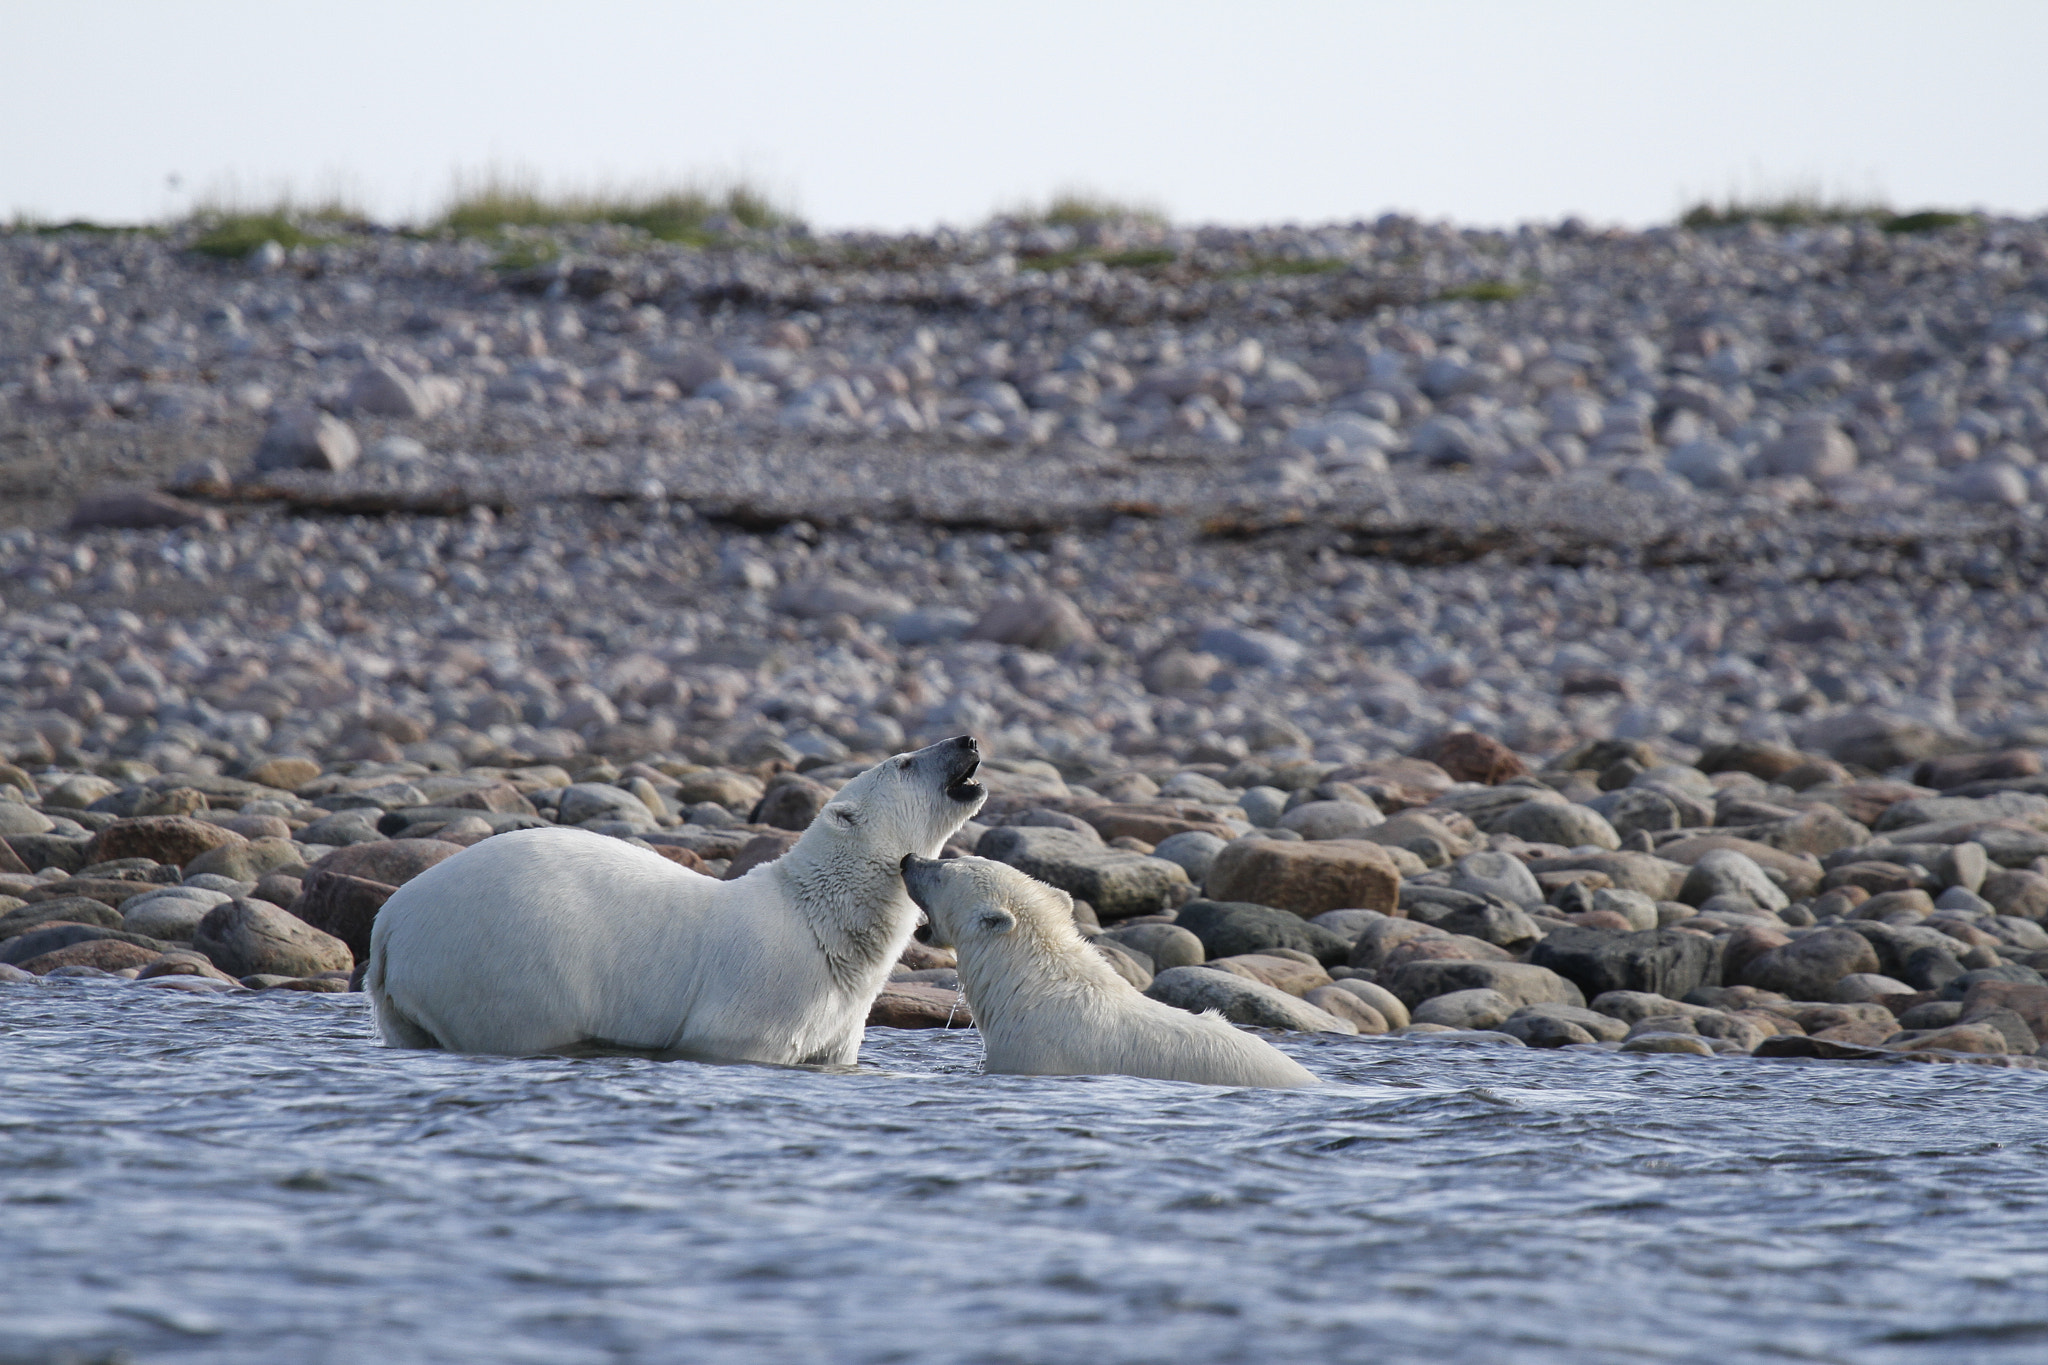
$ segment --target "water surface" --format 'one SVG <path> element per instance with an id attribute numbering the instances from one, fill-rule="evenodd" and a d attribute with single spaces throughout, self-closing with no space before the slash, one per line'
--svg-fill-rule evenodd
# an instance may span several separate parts
<path id="1" fill-rule="evenodd" d="M 1333 1084 L 1311 1092 L 1232 1091 L 1122 1078 L 983 1077 L 976 1034 L 871 1030 L 856 1074 L 612 1058 L 509 1060 L 388 1051 L 373 1042 L 363 996 L 190 996 L 87 980 L 0 986 L 0 1362 L 335 1362 L 733 1362 L 1401 1362 L 2040 1362 L 2048 1359 L 2048 1077 L 1972 1066 L 1816 1064 L 1544 1052 L 1392 1040 L 1282 1039 L 1282 1047 Z"/>

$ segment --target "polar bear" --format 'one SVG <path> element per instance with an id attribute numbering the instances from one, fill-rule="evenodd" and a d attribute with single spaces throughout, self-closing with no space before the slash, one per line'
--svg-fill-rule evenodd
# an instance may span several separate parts
<path id="1" fill-rule="evenodd" d="M 1213 1012 L 1194 1015 L 1148 998 L 1131 986 L 1083 939 L 1073 924 L 1071 896 L 1004 864 L 973 857 L 939 860 L 914 855 L 904 858 L 904 882 L 914 900 L 929 916 L 934 943 L 951 942 L 958 954 L 958 974 L 984 1045 L 990 1072 L 1036 1075 L 1120 1074 L 1216 1085 L 1294 1087 L 1318 1084 L 1318 1078 L 1272 1046 L 1238 1029 Z"/>
<path id="2" fill-rule="evenodd" d="M 899 872 L 905 855 L 933 854 L 985 801 L 976 740 L 964 735 L 884 761 L 845 784 L 784 856 L 727 882 L 684 869 L 652 852 L 579 829 L 533 829 L 486 839 L 403 884 L 375 920 L 365 978 L 381 1036 L 390 1046 L 518 1055 L 588 1048 L 625 1049 L 706 1060 L 845 1065 L 855 1061 L 869 1010 L 919 920 Z"/>

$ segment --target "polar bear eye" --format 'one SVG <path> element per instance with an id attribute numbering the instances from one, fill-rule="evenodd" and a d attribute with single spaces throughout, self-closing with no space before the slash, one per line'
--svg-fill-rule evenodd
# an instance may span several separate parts
<path id="1" fill-rule="evenodd" d="M 827 807 L 837 823 L 842 826 L 850 828 L 858 825 L 860 821 L 860 816 L 857 810 L 849 807 L 837 806 Z"/>

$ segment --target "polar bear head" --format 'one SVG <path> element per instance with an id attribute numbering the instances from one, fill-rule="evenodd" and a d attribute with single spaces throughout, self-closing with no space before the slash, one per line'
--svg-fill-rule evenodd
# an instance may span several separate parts
<path id="1" fill-rule="evenodd" d="M 934 945 L 957 947 L 964 962 L 970 955 L 983 956 L 998 945 L 1027 944 L 1023 951 L 1044 952 L 1048 947 L 1079 946 L 1082 942 L 1073 921 L 1073 900 L 1067 892 L 1038 881 L 1010 865 L 972 856 L 940 860 L 911 856 L 903 859 L 903 879 L 913 901 L 928 915 Z"/>
<path id="2" fill-rule="evenodd" d="M 805 835 L 806 844 L 818 839 L 851 852 L 858 849 L 862 861 L 886 862 L 892 871 L 905 855 L 934 856 L 949 837 L 982 807 L 988 792 L 975 778 L 980 760 L 978 742 L 964 734 L 909 753 L 890 757 L 852 779 L 822 808 Z"/>

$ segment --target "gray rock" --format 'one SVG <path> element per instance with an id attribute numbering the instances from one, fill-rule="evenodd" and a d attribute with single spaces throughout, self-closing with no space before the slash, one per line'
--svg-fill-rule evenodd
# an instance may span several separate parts
<path id="1" fill-rule="evenodd" d="M 1588 846 L 1608 850 L 1619 850 L 1621 843 L 1619 835 L 1606 819 L 1588 807 L 1551 801 L 1530 800 L 1515 806 L 1491 822 L 1493 830 L 1533 842 L 1560 845 L 1566 848 Z"/>
<path id="2" fill-rule="evenodd" d="M 225 903 L 231 898 L 216 892 L 195 891 L 190 895 L 166 895 L 142 897 L 124 903 L 123 928 L 130 932 L 165 941 L 189 942 L 194 936 L 201 921 L 216 905 Z"/>
<path id="3" fill-rule="evenodd" d="M 1288 793 L 1277 788 L 1261 785 L 1247 788 L 1237 802 L 1248 822 L 1260 829 L 1274 828 L 1285 811 Z"/>
<path id="4" fill-rule="evenodd" d="M 1412 1010 L 1412 1022 L 1437 1024 L 1456 1029 L 1491 1029 L 1504 1022 L 1518 1007 L 1506 997 L 1493 989 L 1479 988 L 1454 991 L 1427 999 Z"/>
<path id="5" fill-rule="evenodd" d="M 970 632 L 970 638 L 1018 646 L 1053 654 L 1070 645 L 1094 640 L 1095 631 L 1074 601 L 1059 593 L 1038 593 L 997 601 L 981 617 Z"/>
<path id="6" fill-rule="evenodd" d="M 351 383 L 348 391 L 347 404 L 352 411 L 374 416 L 415 419 L 431 416 L 436 406 L 417 381 L 388 361 L 377 361 L 360 371 Z"/>
<path id="7" fill-rule="evenodd" d="M 1831 1001 L 1836 984 L 1845 976 L 1855 973 L 1878 973 L 1881 967 L 1877 953 L 1865 937 L 1848 929 L 1818 929 L 1754 959 L 1742 971 L 1742 983 L 1784 994 L 1794 1000 Z"/>
<path id="8" fill-rule="evenodd" d="M 1215 835 L 1199 830 L 1189 830 L 1168 837 L 1155 846 L 1153 856 L 1175 863 L 1183 868 L 1191 882 L 1199 884 L 1206 878 L 1217 856 L 1223 849 L 1225 841 Z"/>
<path id="9" fill-rule="evenodd" d="M 944 643 L 963 638 L 973 627 L 977 618 L 970 612 L 961 609 L 944 607 L 905 612 L 890 623 L 891 636 L 899 646 L 917 646 Z"/>
<path id="10" fill-rule="evenodd" d="M 1556 928 L 1531 950 L 1529 960 L 1572 981 L 1590 999 L 1615 991 L 1654 993 L 1675 999 L 1700 986 L 1717 982 L 1720 974 L 1720 949 L 1715 940 L 1681 930 L 1664 928 L 1629 933 L 1573 928 Z"/>
<path id="11" fill-rule="evenodd" d="M 339 472 L 353 467 L 361 451 L 354 432 L 338 418 L 307 405 L 281 409 L 273 415 L 252 460 L 252 467 L 259 472 L 300 469 Z"/>
<path id="12" fill-rule="evenodd" d="M 657 823 L 653 813 L 641 798 L 621 788 L 605 783 L 575 783 L 562 791 L 556 818 L 564 825 L 579 825 L 591 820 L 615 820 L 649 828 L 655 827 Z"/>
<path id="13" fill-rule="evenodd" d="M 1449 870 L 1449 887 L 1482 897 L 1489 897 L 1530 910 L 1544 906 L 1545 900 L 1541 887 L 1525 862 L 1511 854 L 1488 851 L 1467 854 L 1452 864 Z"/>
<path id="14" fill-rule="evenodd" d="M 1329 988 L 1349 993 L 1379 1013 L 1387 1022 L 1389 1027 L 1396 1029 L 1405 1027 L 1412 1021 L 1408 1006 L 1384 986 L 1354 978 L 1335 981 Z"/>
<path id="15" fill-rule="evenodd" d="M 1283 948 L 1307 953 L 1327 967 L 1347 962 L 1353 946 L 1339 936 L 1288 911 L 1250 903 L 1196 899 L 1180 907 L 1175 925 L 1197 936 L 1209 958 L 1228 957 Z"/>
<path id="16" fill-rule="evenodd" d="M 1305 651 L 1296 641 L 1272 632 L 1219 626 L 1204 631 L 1197 640 L 1196 648 L 1243 667 L 1286 668 L 1302 659 Z"/>
<path id="17" fill-rule="evenodd" d="M 1738 490 L 1746 482 L 1744 457 L 1734 447 L 1719 439 L 1707 438 L 1676 447 L 1666 457 L 1666 469 L 1684 478 L 1697 488 L 1705 491 L 1726 492 Z"/>
<path id="18" fill-rule="evenodd" d="M 1386 821 L 1376 808 L 1350 801 L 1327 800 L 1307 802 L 1285 812 L 1278 821 L 1278 827 L 1300 833 L 1305 839 L 1316 840 L 1355 838 Z"/>
<path id="19" fill-rule="evenodd" d="M 345 942 L 262 900 L 243 899 L 216 906 L 200 921 L 191 944 L 226 974 L 238 977 L 259 974 L 305 977 L 324 971 L 348 971 L 355 960 Z"/>
<path id="20" fill-rule="evenodd" d="M 1483 988 L 1497 991 L 1518 1005 L 1552 1003 L 1583 1006 L 1586 998 L 1575 984 L 1551 970 L 1534 964 L 1508 962 L 1444 960 L 1410 961 L 1396 970 L 1391 980 L 1383 984 L 1412 1008 L 1423 1001 L 1452 991 Z"/>
<path id="21" fill-rule="evenodd" d="M 1195 1013 L 1214 1010 L 1235 1023 L 1295 1031 L 1357 1034 L 1357 1026 L 1261 982 L 1202 967 L 1190 966 L 1167 969 L 1158 973 L 1145 993 L 1155 1000 Z"/>
<path id="22" fill-rule="evenodd" d="M 1697 906 L 1718 895 L 1739 896 L 1764 909 L 1775 911 L 1785 908 L 1791 902 L 1785 891 L 1770 879 L 1752 858 L 1731 849 L 1711 849 L 1696 859 L 1678 894 L 1679 901 Z"/>
<path id="23" fill-rule="evenodd" d="M 990 830 L 977 844 L 977 855 L 1001 861 L 1091 904 L 1102 922 L 1157 912 L 1192 888 L 1185 871 L 1177 863 L 1105 846 L 1070 829 L 1005 826 Z"/>
<path id="24" fill-rule="evenodd" d="M 1591 1009 L 1557 1004 L 1538 1004 L 1520 1007 L 1499 1026 L 1500 1031 L 1521 1038 L 1527 1045 L 1555 1047 L 1583 1041 L 1619 1042 L 1627 1036 L 1630 1027 L 1618 1019 Z M 1576 1030 L 1586 1037 L 1571 1036 L 1567 1030 Z M 1550 1028 L 1552 1024 L 1565 1026 L 1561 1029 Z"/>
<path id="25" fill-rule="evenodd" d="M 1201 941 L 1195 934 L 1175 924 L 1150 923 L 1115 927 L 1105 932 L 1102 937 L 1124 945 L 1144 955 L 1152 963 L 1154 972 L 1180 966 L 1198 966 L 1207 960 L 1208 954 Z"/>
<path id="26" fill-rule="evenodd" d="M 1313 925 L 1327 930 L 1348 943 L 1355 943 L 1368 924 L 1388 917 L 1381 912 L 1361 909 L 1340 909 L 1321 913 L 1309 920 Z"/>

